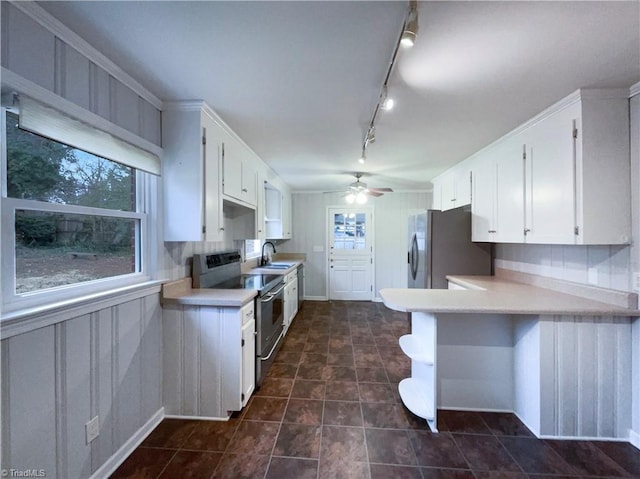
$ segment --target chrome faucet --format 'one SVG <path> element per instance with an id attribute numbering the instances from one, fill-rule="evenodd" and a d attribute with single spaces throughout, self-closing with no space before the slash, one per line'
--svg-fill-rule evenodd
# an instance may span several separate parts
<path id="1" fill-rule="evenodd" d="M 272 246 L 273 252 L 275 255 L 276 251 L 275 245 L 271 242 L 267 241 L 263 244 L 262 249 L 260 265 L 260 266 L 264 266 L 268 264 L 268 262 L 264 254 L 264 247 L 268 244 Z"/>

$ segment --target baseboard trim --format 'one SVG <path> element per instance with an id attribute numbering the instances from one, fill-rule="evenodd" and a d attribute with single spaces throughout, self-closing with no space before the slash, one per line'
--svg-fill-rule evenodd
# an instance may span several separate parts
<path id="1" fill-rule="evenodd" d="M 162 407 L 140 428 L 99 468 L 90 476 L 90 479 L 99 479 L 111 476 L 116 470 L 129 456 L 146 438 L 164 418 L 164 407 Z"/>
<path id="2" fill-rule="evenodd" d="M 565 436 L 557 435 L 559 436 L 549 435 L 541 435 L 537 437 L 540 439 L 562 440 L 581 441 L 591 441 L 614 442 L 629 442 L 628 438 L 603 437 L 591 436 Z"/>
<path id="3" fill-rule="evenodd" d="M 640 449 L 640 433 L 637 432 L 631 429 L 629 431 L 629 443 L 635 447 L 639 449 Z"/>
<path id="4" fill-rule="evenodd" d="M 212 417 L 198 416 L 180 415 L 176 415 L 168 414 L 163 417 L 170 419 L 175 419 L 192 420 L 215 421 L 224 422 L 228 421 L 231 417 Z"/>
<path id="5" fill-rule="evenodd" d="M 306 301 L 328 301 L 328 298 L 325 296 L 305 296 L 304 299 Z"/>

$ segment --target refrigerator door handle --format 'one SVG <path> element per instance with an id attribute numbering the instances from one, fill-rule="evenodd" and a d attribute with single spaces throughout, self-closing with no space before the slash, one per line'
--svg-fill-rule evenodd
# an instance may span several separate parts
<path id="1" fill-rule="evenodd" d="M 414 232 L 411 242 L 410 263 L 410 269 L 413 281 L 415 280 L 417 275 L 418 269 L 418 257 L 419 253 L 417 240 L 417 236 Z"/>

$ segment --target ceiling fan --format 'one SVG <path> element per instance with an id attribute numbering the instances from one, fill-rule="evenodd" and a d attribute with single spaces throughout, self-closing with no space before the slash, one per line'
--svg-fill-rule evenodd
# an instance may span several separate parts
<path id="1" fill-rule="evenodd" d="M 376 197 L 382 196 L 385 193 L 394 191 L 390 188 L 369 188 L 366 183 L 360 181 L 360 178 L 364 175 L 361 173 L 354 173 L 356 181 L 349 185 L 345 195 L 345 200 L 349 203 L 356 202 L 360 204 L 366 203 L 367 199 L 367 196 Z"/>

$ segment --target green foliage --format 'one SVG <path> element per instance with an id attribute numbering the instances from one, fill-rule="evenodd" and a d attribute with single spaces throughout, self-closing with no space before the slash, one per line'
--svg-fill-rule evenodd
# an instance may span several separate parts
<path id="1" fill-rule="evenodd" d="M 16 236 L 22 244 L 29 245 L 35 244 L 38 245 L 45 245 L 54 243 L 56 239 L 56 222 L 54 217 L 50 215 L 36 215 L 18 215 L 16 218 Z"/>
<path id="2" fill-rule="evenodd" d="M 9 197 L 47 202 L 126 211 L 135 211 L 135 169 L 76 149 L 20 129 L 18 125 L 18 116 L 7 112 L 7 192 Z M 81 250 L 85 249 L 107 251 L 130 247 L 132 235 L 131 221 L 106 217 L 85 215 L 67 215 L 55 213 L 23 213 L 16 216 L 16 240 L 23 245 L 39 246 L 72 245 Z"/>
<path id="3" fill-rule="evenodd" d="M 18 121 L 17 116 L 9 113 L 7 117 L 7 192 L 10 197 L 46 201 L 55 201 L 66 181 L 61 172 L 63 161 L 70 158 L 73 154 L 72 149 L 66 146 L 32 134 L 21 131 L 17 126 Z"/>

